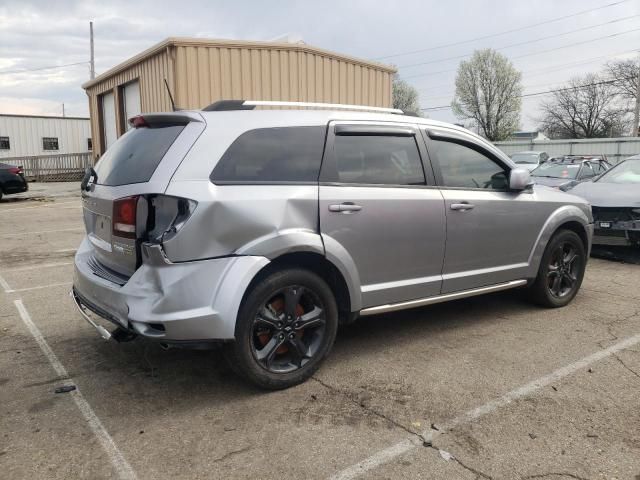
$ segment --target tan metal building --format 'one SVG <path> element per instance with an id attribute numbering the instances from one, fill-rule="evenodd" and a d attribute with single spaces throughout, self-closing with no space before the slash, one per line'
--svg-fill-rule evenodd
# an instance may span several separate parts
<path id="1" fill-rule="evenodd" d="M 143 112 L 171 111 L 171 104 L 164 82 L 165 78 L 179 109 L 200 109 L 218 100 L 229 99 L 274 100 L 337 103 L 387 107 L 392 106 L 392 78 L 396 70 L 392 67 L 339 54 L 300 43 L 281 43 L 185 38 L 168 38 L 84 84 L 89 100 L 92 138 L 96 157 L 100 156 L 113 141 L 128 130 L 126 119 Z"/>

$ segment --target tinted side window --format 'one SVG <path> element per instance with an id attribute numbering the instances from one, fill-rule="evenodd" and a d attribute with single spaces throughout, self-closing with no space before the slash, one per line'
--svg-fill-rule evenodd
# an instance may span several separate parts
<path id="1" fill-rule="evenodd" d="M 336 181 L 343 183 L 381 184 L 404 185 L 424 185 L 426 182 L 417 145 L 414 136 L 378 136 L 356 135 L 337 135 L 335 139 L 334 150 L 336 165 Z"/>
<path id="2" fill-rule="evenodd" d="M 145 182 L 149 181 L 167 151 L 185 127 L 182 125 L 174 126 L 154 126 L 147 128 L 134 128 L 119 138 L 116 142 L 111 145 L 97 163 L 96 169 L 98 175 L 97 184 L 115 186 Z"/>
<path id="3" fill-rule="evenodd" d="M 304 127 L 284 127 L 257 129 L 246 132 L 238 137 L 225 152 L 209 178 L 214 182 L 244 182 L 248 183 L 289 182 L 317 182 L 323 151 L 326 127 L 320 126 L 306 126 Z"/>
<path id="4" fill-rule="evenodd" d="M 490 158 L 466 146 L 451 142 L 435 140 L 430 143 L 430 153 L 434 153 L 442 176 L 442 185 L 449 187 L 474 188 L 481 188 L 499 190 L 505 190 L 508 186 L 508 174 L 503 167 Z"/>

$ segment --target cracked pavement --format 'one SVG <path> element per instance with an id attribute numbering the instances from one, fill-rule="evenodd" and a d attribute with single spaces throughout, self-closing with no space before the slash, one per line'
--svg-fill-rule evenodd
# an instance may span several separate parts
<path id="1" fill-rule="evenodd" d="M 616 353 L 471 422 L 443 429 L 453 418 L 621 340 L 640 333 L 640 265 L 591 258 L 581 294 L 565 309 L 547 310 L 532 306 L 514 291 L 364 319 L 341 330 L 332 354 L 310 382 L 283 392 L 261 392 L 236 379 L 217 352 L 168 350 L 146 342 L 106 343 L 77 314 L 67 295 L 73 250 L 82 239 L 80 209 L 32 208 L 21 214 L 1 214 L 2 210 L 38 205 L 36 199 L 0 203 L 0 234 L 12 233 L 0 239 L 0 273 L 13 290 L 53 284 L 49 288 L 0 294 L 0 471 L 10 479 L 117 478 L 108 458 L 68 394 L 53 394 L 54 388 L 66 382 L 57 376 L 20 319 L 12 301 L 21 298 L 32 319 L 140 479 L 187 478 L 243 478 L 252 479 L 325 478 L 409 437 L 420 446 L 361 476 L 367 479 L 427 478 L 432 479 L 640 479 L 640 344 Z M 63 193 L 45 203 L 80 201 Z M 62 264 L 40 270 L 14 270 L 42 264 Z M 28 232 L 54 230 L 58 233 L 32 235 Z M 422 434 L 430 429 L 437 433 L 428 439 Z"/>

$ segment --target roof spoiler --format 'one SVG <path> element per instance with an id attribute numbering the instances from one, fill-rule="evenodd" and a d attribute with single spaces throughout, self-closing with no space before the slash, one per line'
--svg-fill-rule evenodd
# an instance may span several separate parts
<path id="1" fill-rule="evenodd" d="M 203 118 L 196 112 L 182 111 L 175 111 L 177 112 L 163 113 L 148 113 L 142 114 L 132 117 L 128 120 L 129 125 L 135 128 L 179 125 L 186 125 L 191 122 L 203 122 Z"/>

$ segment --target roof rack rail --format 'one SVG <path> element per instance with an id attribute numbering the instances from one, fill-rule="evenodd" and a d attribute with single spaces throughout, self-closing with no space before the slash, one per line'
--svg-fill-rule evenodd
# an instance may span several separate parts
<path id="1" fill-rule="evenodd" d="M 251 110 L 258 106 L 271 107 L 304 107 L 314 109 L 349 110 L 353 111 L 367 111 L 381 113 L 402 114 L 409 114 L 400 109 L 379 107 L 360 105 L 353 105 L 307 102 L 279 101 L 247 100 L 220 100 L 204 108 L 203 111 L 218 111 L 241 110 Z"/>

